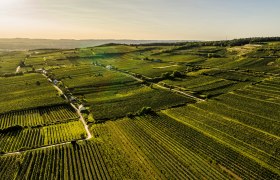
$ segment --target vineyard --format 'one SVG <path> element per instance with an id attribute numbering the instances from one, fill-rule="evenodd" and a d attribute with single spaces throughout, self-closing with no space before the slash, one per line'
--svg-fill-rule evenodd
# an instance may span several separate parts
<path id="1" fill-rule="evenodd" d="M 16 125 L 24 127 L 34 127 L 42 125 L 47 125 L 51 124 L 67 122 L 68 121 L 78 119 L 78 116 L 72 107 L 68 105 L 62 105 L 58 106 L 53 106 L 49 107 L 32 109 L 20 111 L 13 112 L 0 115 L 0 130 L 3 129 L 7 129 L 5 128 L 16 126 Z"/>
<path id="2" fill-rule="evenodd" d="M 90 142 L 86 142 L 81 144 L 79 142 L 74 148 L 71 144 L 67 145 L 59 146 L 41 150 L 29 151 L 23 154 L 7 157 L 0 157 L 1 161 L 0 160 L 1 172 L 6 172 L 4 175 L 7 177 L 19 179 L 53 179 L 51 178 L 60 179 L 79 179 L 81 176 L 84 179 L 111 179 L 106 165 L 100 151 L 98 144 Z M 6 170 L 7 167 L 15 167 L 9 171 Z M 34 168 L 39 166 L 42 168 Z"/>
<path id="3" fill-rule="evenodd" d="M 20 130 L 16 130 L 8 132 L 0 133 L 1 142 L 0 143 L 0 150 L 3 152 L 11 152 L 23 150 L 36 148 L 49 145 L 62 143 L 64 142 L 68 142 L 72 140 L 85 139 L 86 135 L 83 124 L 79 121 L 73 121 L 75 122 L 70 122 L 63 124 L 54 125 L 37 128 L 29 128 Z"/>
<path id="4" fill-rule="evenodd" d="M 29 151 L 20 155 L 4 157 L 0 157 L 1 173 L 5 172 L 5 177 L 11 177 L 33 179 L 39 179 L 49 177 L 61 179 L 67 178 L 74 179 L 81 177 L 85 179 L 97 178 L 98 179 L 117 179 L 121 178 L 138 179 L 154 178 L 157 179 L 179 179 L 183 178 L 198 179 L 208 178 L 215 179 L 236 179 L 240 178 L 251 179 L 278 179 L 279 175 L 262 166 L 246 156 L 242 155 L 220 142 L 189 126 L 183 124 L 163 114 L 159 113 L 158 115 L 142 117 L 134 119 L 123 119 L 116 122 L 108 122 L 104 124 L 99 124 L 92 127 L 92 131 L 94 135 L 94 141 L 80 142 L 74 145 L 68 144 L 41 150 Z M 33 168 L 39 164 L 44 168 Z M 9 171 L 6 167 L 15 167 Z"/>
<path id="5" fill-rule="evenodd" d="M 217 167 L 209 165 L 209 163 L 205 161 L 200 157 L 193 153 L 187 150 L 180 144 L 170 137 L 164 135 L 165 133 L 159 131 L 161 130 L 153 129 L 152 135 L 145 126 L 148 126 L 147 122 L 143 122 L 144 126 L 138 124 L 141 120 L 130 120 L 126 119 L 120 121 L 115 124 L 112 123 L 108 125 L 112 135 L 114 140 L 118 137 L 121 139 L 117 141 L 122 141 L 123 137 L 127 140 L 125 145 L 123 141 L 124 150 L 128 155 L 124 155 L 124 157 L 128 156 L 131 162 L 137 161 L 138 166 L 142 161 L 151 163 L 150 168 L 154 170 L 148 170 L 155 174 L 160 173 L 158 176 L 169 179 L 175 178 L 178 179 L 187 177 L 196 179 L 203 178 L 201 172 L 207 173 L 203 177 L 210 176 L 213 178 L 220 179 L 227 176 L 226 174 L 224 175 L 219 171 Z M 100 128 L 95 129 L 95 134 L 102 137 L 107 135 L 102 134 L 102 130 L 100 133 Z M 134 149 L 138 153 L 138 157 L 134 156 L 130 157 L 129 155 L 134 153 L 130 153 L 130 149 Z M 144 168 L 146 166 L 145 164 L 142 171 L 145 171 Z M 118 132 L 118 136 L 114 135 Z"/>
<path id="6" fill-rule="evenodd" d="M 93 93 L 85 95 L 85 97 L 88 101 L 94 111 L 93 112 L 94 119 L 98 120 L 115 118 L 116 117 L 120 118 L 125 116 L 129 113 L 135 114 L 138 111 L 143 107 L 147 106 L 151 107 L 155 110 L 163 109 L 174 106 L 182 104 L 194 102 L 192 99 L 180 96 L 173 93 L 157 89 L 152 89 L 144 86 L 142 87 L 137 86 L 129 87 L 121 87 L 121 89 L 112 89 L 104 90 L 100 92 Z M 114 111 L 111 110 L 114 109 Z"/>
<path id="7" fill-rule="evenodd" d="M 111 44 L 87 48 L 65 49 L 40 49 L 18 52 L 0 52 L 0 179 L 10 180 L 17 179 L 142 179 L 211 179 L 215 180 L 234 179 L 280 180 L 280 113 L 279 42 L 266 42 L 255 44 L 248 43 L 235 45 L 235 41 L 221 42 L 188 42 L 165 44 L 143 44 L 131 45 Z M 19 65 L 19 72 L 14 73 Z"/>
<path id="8" fill-rule="evenodd" d="M 120 157 L 126 157 L 126 159 L 131 159 L 131 163 L 140 164 L 135 162 L 144 159 L 149 162 L 154 164 L 157 169 L 167 178 L 179 178 L 188 177 L 192 179 L 210 177 L 216 179 L 230 177 L 252 178 L 267 179 L 279 177 L 279 170 L 277 170 L 277 159 L 270 159 L 270 163 L 275 162 L 275 168 L 260 166 L 258 162 L 233 148 L 223 143 L 222 139 L 217 140 L 211 136 L 205 135 L 205 131 L 198 130 L 192 126 L 182 124 L 162 114 L 155 116 L 150 116 L 143 118 L 121 120 L 115 123 L 111 122 L 102 127 L 97 127 L 93 130 L 96 137 L 103 140 L 106 145 L 109 138 L 117 146 L 123 145 L 125 149 L 121 150 Z M 139 155 L 130 157 L 133 153 L 129 151 L 134 148 L 130 146 L 134 146 Z M 117 138 L 120 138 L 119 143 Z M 126 156 L 125 151 L 128 151 Z"/>
<path id="9" fill-rule="evenodd" d="M 15 70 L 17 67 L 20 61 L 21 58 L 22 60 L 25 56 L 26 55 L 25 52 L 21 51 L 17 52 L 9 52 L 3 51 L 3 53 L 0 49 L 0 77 L 6 76 L 7 74 L 11 74 L 15 72 Z"/>
<path id="10" fill-rule="evenodd" d="M 81 88 L 90 86 L 92 87 L 107 86 L 117 84 L 127 83 L 135 81 L 135 80 L 120 73 L 107 70 L 104 68 L 92 65 L 82 65 L 79 67 L 68 67 L 55 70 L 52 71 L 58 79 L 61 79 L 65 85 L 69 88 Z"/>
<path id="11" fill-rule="evenodd" d="M 59 97 L 56 91 L 48 82 L 42 75 L 33 73 L 31 74 L 27 74 L 22 76 L 18 76 L 5 78 L 0 78 L 0 85 L 1 83 L 0 92 L 1 90 L 0 99 L 0 113 L 3 113 L 18 110 L 28 109 L 38 107 L 49 106 L 59 104 L 63 104 L 66 102 L 60 97 Z"/>
<path id="12" fill-rule="evenodd" d="M 82 65 L 78 67 L 67 67 L 51 71 L 55 76 L 63 82 L 65 86 L 69 88 L 74 95 L 81 98 L 86 103 L 83 103 L 91 108 L 94 120 L 97 122 L 101 122 L 105 120 L 119 118 L 123 117 L 130 113 L 133 114 L 137 113 L 142 107 L 149 106 L 156 110 L 162 109 L 190 102 L 192 102 L 192 99 L 184 98 L 183 97 L 170 92 L 163 91 L 155 88 L 152 88 L 142 85 L 134 79 L 122 73 L 115 71 L 106 69 L 106 68 L 93 65 Z"/>

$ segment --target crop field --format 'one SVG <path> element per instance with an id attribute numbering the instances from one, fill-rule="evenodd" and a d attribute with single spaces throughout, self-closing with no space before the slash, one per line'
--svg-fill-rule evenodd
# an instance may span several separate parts
<path id="1" fill-rule="evenodd" d="M 262 98 L 264 96 L 252 96 L 251 91 L 247 95 L 248 89 L 243 90 L 238 90 L 218 97 L 213 100 L 206 103 L 200 103 L 183 107 L 166 110 L 164 113 L 182 123 L 197 129 L 220 141 L 240 153 L 253 159 L 264 166 L 276 173 L 279 173 L 280 160 L 277 156 L 280 147 L 279 130 L 279 112 L 280 104 L 274 101 L 268 101 Z M 258 86 L 262 86 L 262 82 Z"/>
<path id="2" fill-rule="evenodd" d="M 203 75 L 197 75 L 199 76 L 194 76 L 186 77 L 185 79 L 165 80 L 161 82 L 163 83 L 177 87 L 184 90 L 185 91 L 190 92 L 194 94 L 200 94 L 201 97 L 205 97 L 210 98 L 214 96 L 216 96 L 232 91 L 236 89 L 239 89 L 249 84 L 249 82 L 241 82 L 230 80 Z"/>
<path id="3" fill-rule="evenodd" d="M 110 71 L 104 68 L 92 65 L 85 65 L 87 66 L 73 67 L 68 67 L 55 70 L 52 71 L 54 75 L 55 75 L 57 79 L 62 80 L 66 87 L 73 89 L 78 88 L 91 86 L 94 87 L 105 86 L 117 84 L 121 84 L 136 81 L 132 78 L 126 76 L 118 72 Z"/>
<path id="4" fill-rule="evenodd" d="M 16 69 L 19 65 L 21 60 L 23 60 L 26 56 L 26 52 L 12 52 L 0 51 L 0 77 L 5 75 L 6 74 L 15 73 Z"/>
<path id="5" fill-rule="evenodd" d="M 66 102 L 60 97 L 58 95 L 56 91 L 49 83 L 46 78 L 39 74 L 27 74 L 22 76 L 17 76 L 5 78 L 0 78 L 0 85 L 1 83 L 0 92 L 1 90 L 0 99 L 0 107 L 1 105 L 0 113 L 8 112 L 17 110 L 28 109 L 36 107 L 48 106 L 58 104 L 62 104 Z"/>
<path id="6" fill-rule="evenodd" d="M 112 66 L 122 70 L 140 74 L 151 78 L 160 77 L 162 73 L 171 72 L 175 70 L 182 71 L 186 69 L 186 67 L 182 65 L 178 64 L 174 62 L 165 61 L 161 59 L 154 58 L 150 58 L 152 53 L 149 51 L 145 50 L 145 48 L 139 48 L 134 51 L 123 54 L 124 53 L 118 54 L 113 54 L 106 56 L 104 55 L 100 57 L 98 55 L 93 62 L 97 62 L 101 64 L 113 65 Z M 152 48 L 148 48 L 148 50 L 153 49 L 153 53 L 155 53 L 159 50 Z"/>
<path id="7" fill-rule="evenodd" d="M 113 166 L 117 167 L 116 163 L 122 162 L 138 167 L 139 174 L 134 176 L 143 176 L 144 168 L 148 168 L 147 170 L 151 177 L 170 178 L 174 178 L 179 179 L 185 177 L 193 179 L 200 179 L 212 177 L 213 179 L 242 178 L 256 179 L 277 178 L 277 159 L 275 159 L 275 168 L 270 167 L 271 169 L 267 167 L 263 168 L 260 164 L 253 159 L 237 151 L 231 147 L 201 131 L 186 124 L 182 123 L 163 114 L 160 113 L 154 116 L 149 116 L 133 119 L 125 119 L 114 122 L 109 122 L 93 127 L 93 132 L 95 137 L 106 145 L 109 152 L 116 151 L 114 154 L 119 154 L 118 159 L 112 162 Z M 122 167 L 127 165 L 118 165 Z M 259 134 L 256 133 L 251 136 Z"/>
<path id="8" fill-rule="evenodd" d="M 142 86 L 143 87 L 135 86 L 125 87 L 117 87 L 114 89 L 109 89 L 115 87 L 108 87 L 108 89 L 98 89 L 96 93 L 85 94 L 85 97 L 93 110 L 93 116 L 95 120 L 110 119 L 122 117 L 126 116 L 129 113 L 135 114 L 138 111 L 143 107 L 148 106 L 155 110 L 163 109 L 174 106 L 191 102 L 194 100 L 178 95 L 171 92 L 167 92 L 159 89 L 152 89 L 148 87 Z M 114 109 L 114 111 L 111 110 Z"/>
<path id="9" fill-rule="evenodd" d="M 13 112 L 0 115 L 0 129 L 4 129 L 18 125 L 18 126 L 27 127 L 35 127 L 41 125 L 45 125 L 59 123 L 66 122 L 70 120 L 73 120 L 78 119 L 78 115 L 76 113 L 73 109 L 73 108 L 67 105 L 60 105 L 58 106 L 54 106 L 43 108 L 39 108 L 20 111 Z"/>
<path id="10" fill-rule="evenodd" d="M 77 139 L 84 139 L 85 133 L 84 127 L 80 121 L 75 121 L 67 123 L 55 125 L 47 126 L 36 128 L 17 130 L 6 132 L 0 133 L 1 142 L 0 143 L 0 148 L 1 152 L 12 152 L 27 149 L 36 148 L 44 146 L 66 142 Z"/>
<path id="11" fill-rule="evenodd" d="M 62 146 L 52 147 L 48 149 L 37 150 L 33 151 L 29 151 L 23 154 L 9 157 L 1 157 L 0 166 L 2 165 L 1 172 L 5 175 L 4 177 L 24 179 L 41 179 L 45 178 L 50 179 L 50 178 L 65 179 L 79 179 L 79 177 L 83 177 L 85 179 L 90 179 L 94 178 L 103 179 L 110 179 L 109 173 L 103 157 L 101 156 L 100 151 L 98 144 L 90 142 L 86 142 L 81 144 L 79 143 L 74 147 L 68 144 Z M 7 172 L 6 167 L 15 167 Z M 34 168 L 39 165 L 43 168 Z"/>
<path id="12" fill-rule="evenodd" d="M 116 71 L 111 71 L 103 67 L 91 65 L 82 65 L 78 67 L 69 67 L 57 69 L 52 71 L 56 78 L 62 81 L 67 88 L 69 88 L 74 95 L 81 97 L 92 110 L 93 118 L 97 121 L 101 121 L 109 119 L 123 117 L 130 113 L 134 114 L 142 108 L 142 107 L 149 106 L 156 110 L 167 108 L 169 107 L 193 101 L 191 99 L 180 96 L 170 92 L 163 91 L 159 89 L 147 87 L 138 82 L 131 77 Z"/>
<path id="13" fill-rule="evenodd" d="M 85 48 L 67 49 L 40 49 L 21 51 L 0 51 L 0 179 L 10 180 L 17 179 L 141 179 L 211 179 L 215 180 L 233 179 L 280 180 L 280 63 L 280 43 L 274 40 L 253 38 L 229 41 L 164 43 L 130 45 L 120 44 L 111 44 Z"/>
<path id="14" fill-rule="evenodd" d="M 53 51 L 47 50 L 33 50 L 28 52 L 29 54 L 28 58 L 25 61 L 25 63 L 29 65 L 33 65 L 33 67 L 37 69 L 45 67 L 54 66 L 58 66 L 67 64 L 71 64 L 71 63 L 66 57 L 66 55 L 59 50 L 51 50 Z"/>

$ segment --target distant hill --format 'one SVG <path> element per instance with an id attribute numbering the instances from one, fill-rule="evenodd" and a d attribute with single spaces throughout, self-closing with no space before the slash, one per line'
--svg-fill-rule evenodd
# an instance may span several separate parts
<path id="1" fill-rule="evenodd" d="M 63 39 L 59 40 L 45 39 L 38 39 L 16 38 L 12 39 L 4 38 L 0 38 L 0 50 L 28 50 L 33 49 L 54 48 L 65 49 L 78 48 L 96 46 L 105 44 L 110 43 L 132 44 L 154 43 L 166 43 L 181 42 L 185 42 L 187 41 L 165 40 L 167 41 L 161 40 L 112 40 L 108 39 L 104 40 L 85 40 Z"/>

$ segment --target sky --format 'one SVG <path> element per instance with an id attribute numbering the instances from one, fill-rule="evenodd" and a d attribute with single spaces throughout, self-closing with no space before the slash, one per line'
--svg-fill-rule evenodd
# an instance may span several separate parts
<path id="1" fill-rule="evenodd" d="M 220 40 L 249 37 L 280 36 L 280 0 L 0 0 L 0 38 L 27 38 L 60 39 L 124 39 L 147 40 Z"/>

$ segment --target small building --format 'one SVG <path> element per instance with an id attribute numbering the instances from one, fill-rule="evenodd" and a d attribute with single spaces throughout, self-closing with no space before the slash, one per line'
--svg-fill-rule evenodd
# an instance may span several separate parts
<path id="1" fill-rule="evenodd" d="M 85 110 L 87 109 L 81 104 L 80 106 L 79 104 L 79 109 L 80 111 Z"/>
<path id="2" fill-rule="evenodd" d="M 40 68 L 35 70 L 37 71 L 35 72 L 42 73 L 43 73 L 44 69 Z M 45 74 L 45 73 L 44 72 L 44 74 Z"/>
<path id="3" fill-rule="evenodd" d="M 59 81 L 55 79 L 54 78 L 53 82 L 56 86 L 57 85 Z"/>
<path id="4" fill-rule="evenodd" d="M 88 113 L 88 109 L 85 107 L 83 107 L 85 106 L 81 104 L 79 107 L 79 111 L 82 113 Z"/>
<path id="5" fill-rule="evenodd" d="M 110 70 L 114 68 L 113 67 L 112 65 L 107 65 L 106 68 Z"/>
<path id="6" fill-rule="evenodd" d="M 72 96 L 68 99 L 72 102 L 75 102 L 76 100 L 77 99 L 73 96 Z"/>

